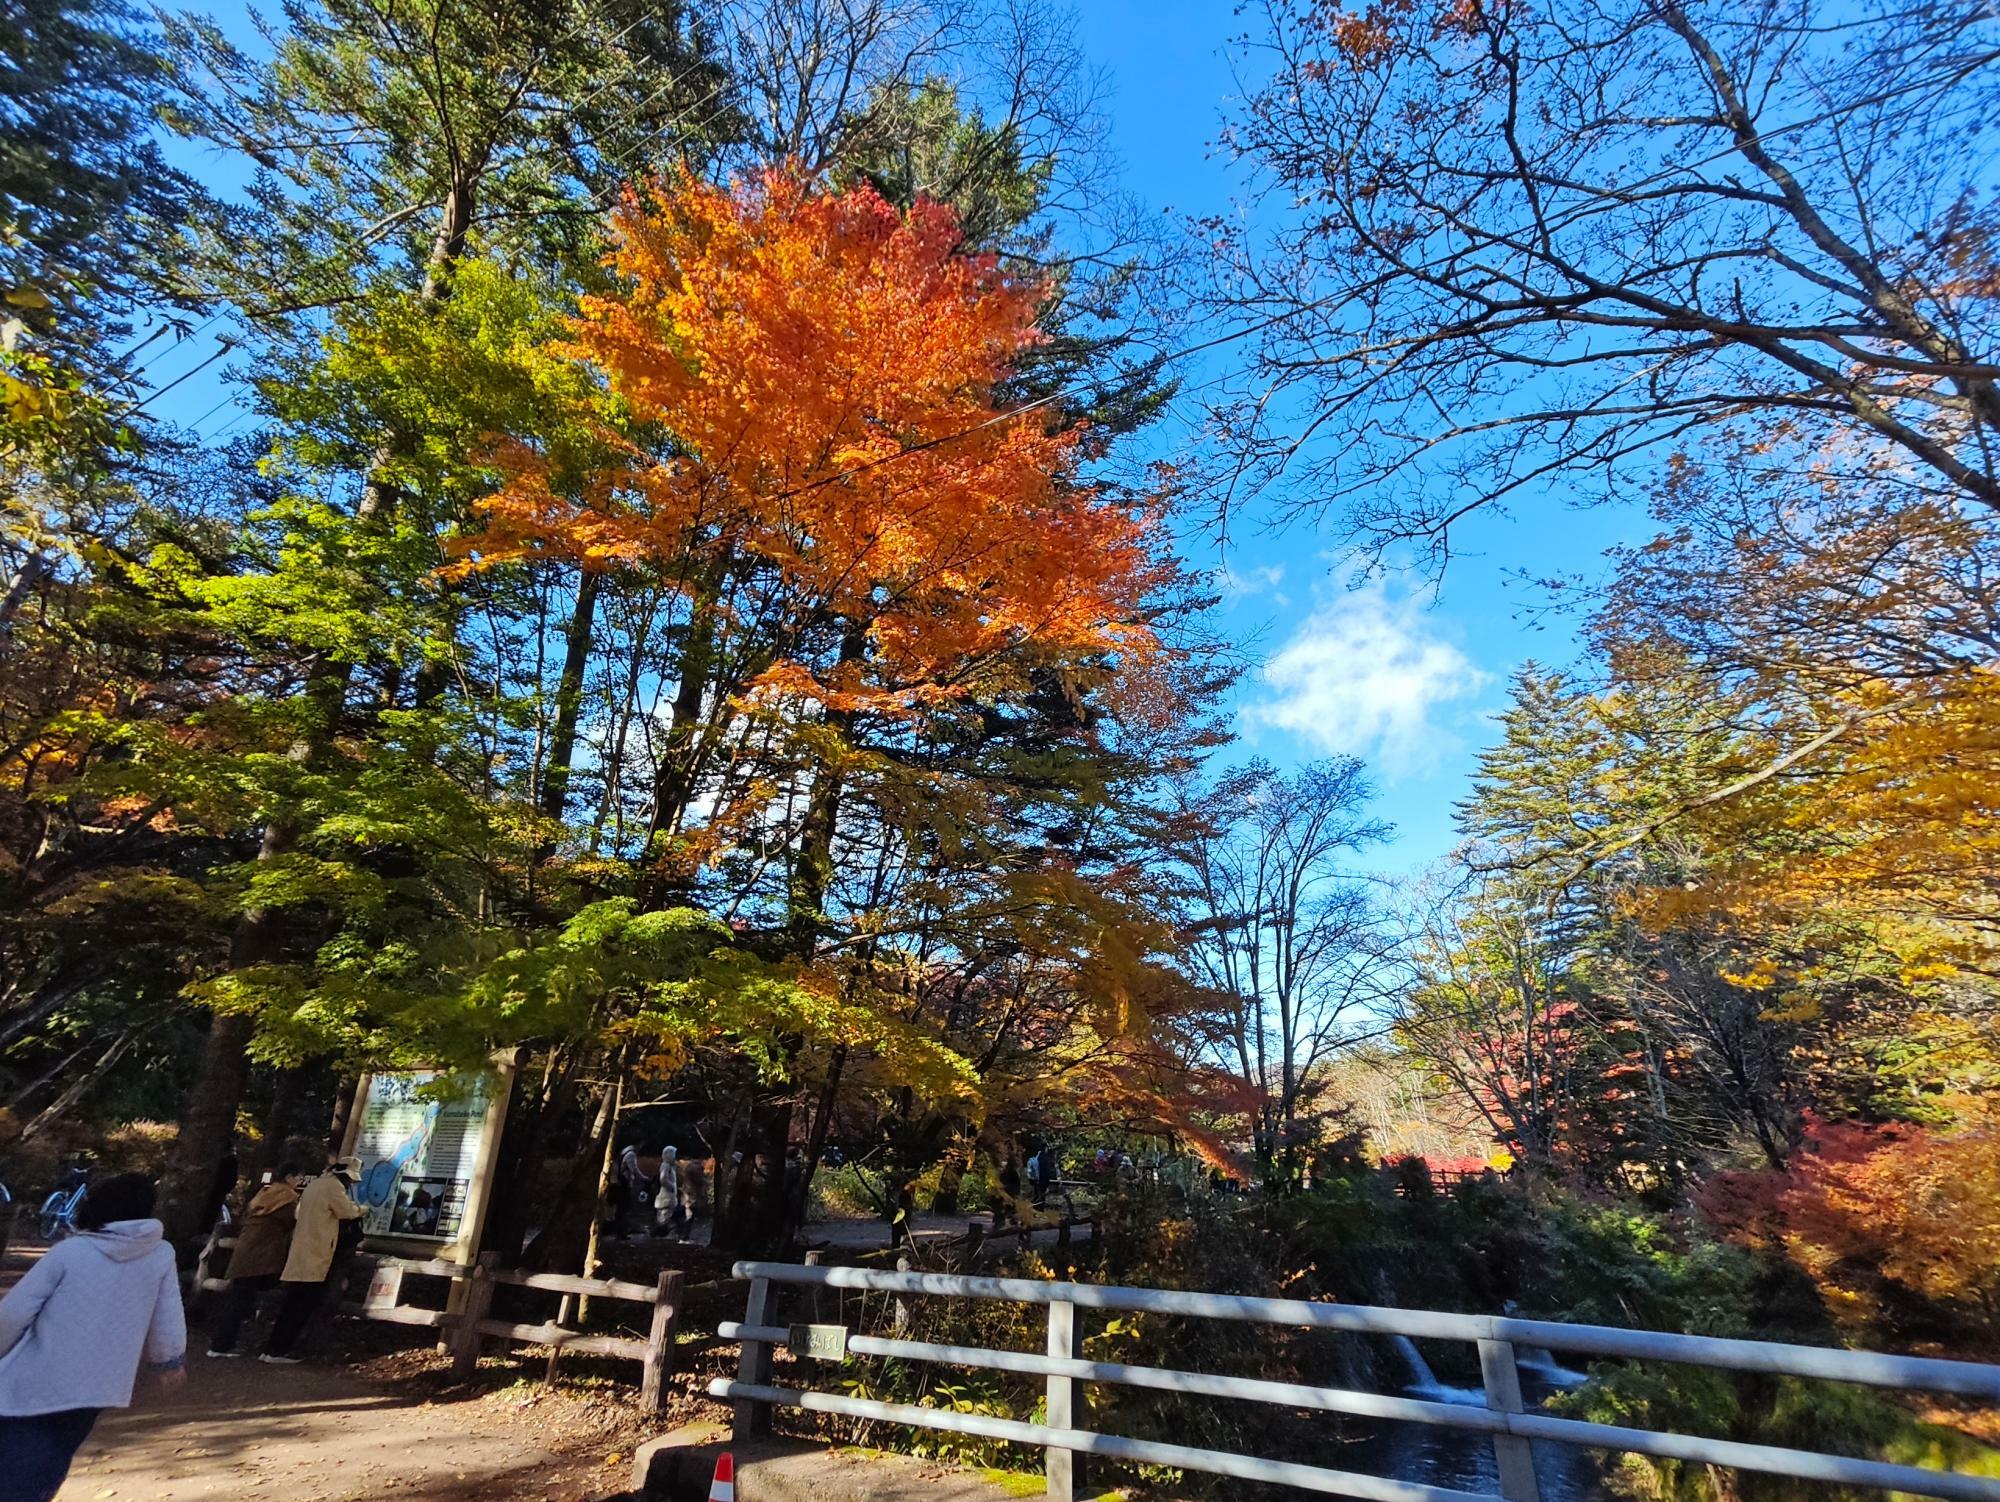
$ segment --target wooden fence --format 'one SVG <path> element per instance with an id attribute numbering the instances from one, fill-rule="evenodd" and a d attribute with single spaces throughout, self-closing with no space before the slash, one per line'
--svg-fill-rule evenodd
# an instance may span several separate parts
<path id="1" fill-rule="evenodd" d="M 515 1344 L 551 1347 L 549 1376 L 565 1352 L 641 1362 L 641 1405 L 653 1412 L 665 1410 L 666 1380 L 672 1372 L 682 1294 L 682 1273 L 663 1269 L 654 1284 L 498 1268 L 495 1254 L 487 1253 L 475 1265 L 364 1255 L 355 1264 L 371 1273 L 363 1297 L 340 1305 L 342 1312 L 377 1321 L 437 1329 L 452 1355 L 454 1375 L 463 1378 L 473 1374 L 484 1339 L 495 1338 Z M 590 1297 L 650 1306 L 648 1334 L 645 1338 L 589 1333 L 562 1322 Z M 537 1324 L 496 1318 L 491 1314 L 495 1293 L 503 1285 L 562 1295 L 562 1304 L 555 1319 Z M 412 1277 L 445 1279 L 452 1283 L 445 1310 L 414 1307 L 403 1302 L 403 1282 Z M 234 1245 L 233 1237 L 217 1237 L 205 1247 L 196 1265 L 195 1288 L 211 1292 L 227 1288 L 227 1279 L 210 1275 L 212 1254 Z"/>

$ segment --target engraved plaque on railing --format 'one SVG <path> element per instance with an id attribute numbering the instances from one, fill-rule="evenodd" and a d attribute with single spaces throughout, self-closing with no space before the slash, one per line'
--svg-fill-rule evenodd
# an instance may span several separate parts
<path id="1" fill-rule="evenodd" d="M 848 1330 L 846 1326 L 827 1324 L 794 1324 L 789 1328 L 788 1348 L 795 1356 L 804 1359 L 835 1363 L 844 1361 L 847 1351 Z"/>

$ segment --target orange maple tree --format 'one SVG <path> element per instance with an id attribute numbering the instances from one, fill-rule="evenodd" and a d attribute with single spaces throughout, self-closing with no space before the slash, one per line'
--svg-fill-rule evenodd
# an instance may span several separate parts
<path id="1" fill-rule="evenodd" d="M 1963 1101 L 1959 1121 L 1944 1130 L 1909 1124 L 1808 1120 L 1805 1146 L 1783 1173 L 1719 1173 L 1704 1190 L 1701 1207 L 1714 1224 L 1741 1240 L 1779 1246 L 1816 1281 L 1835 1316 L 1860 1325 L 1894 1324 L 1882 1296 L 1884 1279 L 1962 1318 L 1979 1331 L 1974 1340 L 1987 1350 L 2000 1335 L 2000 1112 L 1987 1100 Z"/>
<path id="2" fill-rule="evenodd" d="M 1045 403 L 1008 411 L 995 394 L 1040 336 L 1035 319 L 1045 288 L 1007 273 L 992 256 L 964 254 L 952 210 L 927 201 L 901 213 L 865 185 L 837 195 L 773 172 L 732 188 L 676 179 L 631 195 L 614 217 L 617 292 L 584 300 L 565 355 L 589 363 L 624 413 L 613 464 L 573 481 L 550 456 L 516 443 L 500 454 L 506 483 L 483 504 L 487 530 L 470 544 L 477 565 L 552 556 L 595 569 L 640 566 L 660 570 L 695 598 L 718 571 L 753 569 L 767 579 L 761 628 L 772 648 L 742 686 L 753 694 L 815 698 L 832 710 L 903 710 L 965 693 L 1024 649 L 1147 656 L 1156 643 L 1145 622 L 1147 592 L 1168 575 L 1155 518 L 1078 482 L 1084 433 L 1052 424 Z"/>

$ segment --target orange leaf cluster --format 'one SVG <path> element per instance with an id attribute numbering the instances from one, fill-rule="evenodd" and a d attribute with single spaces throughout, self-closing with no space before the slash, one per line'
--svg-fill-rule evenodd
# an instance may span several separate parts
<path id="1" fill-rule="evenodd" d="M 680 582 L 720 567 L 755 571 L 778 606 L 773 638 L 785 649 L 751 688 L 847 708 L 910 706 L 964 692 L 983 667 L 1021 649 L 1147 654 L 1154 640 L 1143 623 L 1145 595 L 1165 575 L 1151 518 L 1105 500 L 1078 480 L 1080 432 L 1051 429 L 1042 409 L 1009 413 L 995 394 L 1039 336 L 1035 314 L 1044 289 L 1008 275 L 991 256 L 963 255 L 953 212 L 927 201 L 902 214 L 865 186 L 834 195 L 778 173 L 730 190 L 698 182 L 660 183 L 615 214 L 617 293 L 584 301 L 566 353 L 590 363 L 629 416 L 618 465 L 567 488 L 546 459 L 518 445 L 502 457 L 509 479 L 487 503 L 477 565 L 548 556 L 594 568 L 643 567 Z M 846 653 L 837 668 L 798 650 L 808 623 L 866 626 L 865 663 Z"/>
<path id="2" fill-rule="evenodd" d="M 1986 1342 L 2000 1337 L 2000 1112 L 1989 1101 L 1966 1101 L 1964 1120 L 1947 1132 L 1906 1124 L 1809 1121 L 1806 1144 L 1785 1173 L 1719 1174 L 1703 1195 L 1702 1208 L 1720 1228 L 1746 1241 L 1776 1241 L 1819 1284 L 1832 1312 L 1860 1324 L 1880 1323 L 1887 1315 L 1880 1285 L 1884 1279 L 1982 1325 Z"/>

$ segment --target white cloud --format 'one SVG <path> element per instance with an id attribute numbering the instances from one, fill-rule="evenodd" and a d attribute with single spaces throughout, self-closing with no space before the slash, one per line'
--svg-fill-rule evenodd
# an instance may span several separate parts
<path id="1" fill-rule="evenodd" d="M 1457 646 L 1440 636 L 1420 597 L 1392 597 L 1379 581 L 1324 603 L 1306 618 L 1263 668 L 1261 694 L 1240 711 L 1245 730 L 1271 729 L 1288 733 L 1321 752 L 1356 754 L 1371 759 L 1385 775 L 1435 764 L 1448 739 L 1437 722 L 1438 707 L 1477 693 L 1489 679 Z"/>
<path id="2" fill-rule="evenodd" d="M 1226 562 L 1217 570 L 1217 579 L 1227 603 L 1234 604 L 1265 592 L 1274 592 L 1276 602 L 1282 607 L 1287 598 L 1279 589 L 1285 575 L 1284 565 L 1256 566 L 1240 569 Z"/>

